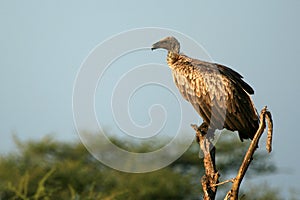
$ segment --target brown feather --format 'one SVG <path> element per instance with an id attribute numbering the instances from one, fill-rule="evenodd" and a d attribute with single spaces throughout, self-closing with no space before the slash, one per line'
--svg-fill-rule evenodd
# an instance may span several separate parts
<path id="1" fill-rule="evenodd" d="M 192 104 L 195 109 L 207 124 L 210 124 L 210 128 L 215 129 L 220 129 L 225 128 L 232 131 L 238 131 L 241 140 L 250 138 L 251 140 L 259 127 L 259 119 L 255 108 L 250 96 L 255 91 L 247 83 L 243 81 L 243 77 L 237 72 L 223 65 L 201 61 L 196 59 L 193 59 L 180 53 L 180 45 L 177 39 L 173 37 L 167 37 L 152 45 L 152 50 L 162 48 L 168 50 L 167 62 L 172 71 L 174 81 L 183 97 Z"/>
<path id="2" fill-rule="evenodd" d="M 211 128 L 220 129 L 225 128 L 232 131 L 238 131 L 241 140 L 250 138 L 252 139 L 258 127 L 258 117 L 255 108 L 249 95 L 254 92 L 250 86 L 242 80 L 242 76 L 240 74 L 225 66 L 206 62 L 190 58 L 184 55 L 178 54 L 178 56 L 172 56 L 176 57 L 176 61 L 172 59 L 172 63 L 170 67 L 172 68 L 174 81 L 183 97 L 192 104 L 195 109 L 203 119 L 203 120 L 209 124 Z"/>

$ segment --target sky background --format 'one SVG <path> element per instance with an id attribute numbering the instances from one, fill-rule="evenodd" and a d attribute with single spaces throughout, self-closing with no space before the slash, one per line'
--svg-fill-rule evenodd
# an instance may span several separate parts
<path id="1" fill-rule="evenodd" d="M 83 61 L 94 47 L 111 36 L 130 29 L 148 27 L 159 27 L 173 29 L 188 35 L 204 47 L 214 61 L 232 67 L 243 75 L 245 79 L 255 90 L 254 102 L 259 111 L 266 104 L 273 114 L 274 122 L 274 151 L 272 155 L 280 170 L 278 174 L 265 178 L 274 185 L 283 186 L 285 191 L 295 188 L 299 189 L 300 172 L 299 168 L 300 164 L 297 148 L 300 138 L 297 128 L 299 109 L 298 104 L 300 96 L 299 65 L 300 41 L 299 37 L 300 1 L 260 1 L 256 0 L 247 3 L 238 1 L 193 1 L 187 2 L 175 1 L 88 1 L 84 3 L 80 1 L 0 1 L 0 56 L 0 90 L 1 94 L 0 103 L 0 153 L 13 150 L 12 133 L 25 140 L 31 138 L 38 139 L 52 132 L 56 138 L 67 141 L 78 140 L 73 121 L 72 106 L 72 97 L 73 85 L 78 71 Z"/>

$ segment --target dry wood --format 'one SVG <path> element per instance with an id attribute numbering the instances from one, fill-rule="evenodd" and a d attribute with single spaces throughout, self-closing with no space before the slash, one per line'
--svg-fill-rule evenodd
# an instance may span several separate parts
<path id="1" fill-rule="evenodd" d="M 202 178 L 201 182 L 204 194 L 203 197 L 204 200 L 214 200 L 216 196 L 218 186 L 225 183 L 232 182 L 232 187 L 230 191 L 226 195 L 225 200 L 237 200 L 239 192 L 240 185 L 253 158 L 253 155 L 258 146 L 259 140 L 264 131 L 266 127 L 266 122 L 267 120 L 268 130 L 266 148 L 269 153 L 273 150 L 272 149 L 273 123 L 271 113 L 267 109 L 267 107 L 264 107 L 261 112 L 260 117 L 260 124 L 258 129 L 246 153 L 237 175 L 235 178 L 219 183 L 219 179 L 220 173 L 216 170 L 215 157 L 216 149 L 210 141 L 208 136 L 214 131 L 208 129 L 208 126 L 204 121 L 199 128 L 195 125 L 190 125 L 195 129 L 200 148 L 203 152 L 204 156 L 203 162 L 204 162 L 205 173 Z"/>
<path id="2" fill-rule="evenodd" d="M 268 128 L 268 132 L 266 148 L 269 153 L 271 152 L 272 148 L 272 143 L 271 145 L 272 140 L 273 130 L 273 123 L 271 114 L 267 109 L 267 107 L 264 107 L 261 112 L 260 117 L 260 125 L 253 139 L 250 144 L 250 145 L 238 172 L 238 173 L 233 182 L 231 190 L 226 195 L 225 199 L 236 200 L 238 199 L 238 197 L 240 185 L 245 175 L 250 164 L 253 159 L 253 155 L 258 146 L 258 142 L 266 127 L 266 121 L 267 119 Z"/>
<path id="3" fill-rule="evenodd" d="M 203 197 L 204 200 L 214 200 L 216 195 L 217 190 L 217 186 L 219 175 L 218 171 L 216 170 L 215 159 L 215 155 L 216 149 L 207 137 L 209 133 L 208 126 L 206 123 L 201 123 L 203 124 L 199 127 L 195 126 L 197 125 L 192 125 L 192 126 L 196 132 L 200 147 L 203 152 L 204 156 L 203 161 L 204 163 L 205 173 L 202 178 L 201 181 L 202 186 L 204 194 Z"/>

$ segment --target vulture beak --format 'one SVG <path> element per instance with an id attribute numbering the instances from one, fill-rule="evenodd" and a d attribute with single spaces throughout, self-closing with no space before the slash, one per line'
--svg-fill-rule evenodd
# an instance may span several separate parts
<path id="1" fill-rule="evenodd" d="M 180 45 L 177 39 L 173 37 L 167 37 L 153 44 L 151 49 L 154 50 L 159 48 L 164 49 L 171 52 L 179 54 L 177 53 L 179 53 Z"/>
<path id="2" fill-rule="evenodd" d="M 157 42 L 156 43 L 152 45 L 151 49 L 152 51 L 157 49 L 160 48 L 160 42 L 161 41 Z"/>

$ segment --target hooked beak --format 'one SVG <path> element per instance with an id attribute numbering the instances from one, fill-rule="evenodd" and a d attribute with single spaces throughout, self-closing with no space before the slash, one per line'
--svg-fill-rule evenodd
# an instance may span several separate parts
<path id="1" fill-rule="evenodd" d="M 159 45 L 160 42 L 157 42 L 153 44 L 151 48 L 152 51 L 157 49 L 160 48 Z"/>

